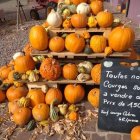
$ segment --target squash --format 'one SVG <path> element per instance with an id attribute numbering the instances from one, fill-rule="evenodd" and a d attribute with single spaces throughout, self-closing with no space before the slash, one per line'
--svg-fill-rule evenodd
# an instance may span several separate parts
<path id="1" fill-rule="evenodd" d="M 35 49 L 38 50 L 42 51 L 47 49 L 48 47 L 48 36 L 46 31 L 45 28 L 40 25 L 35 25 L 37 26 L 34 26 L 30 29 L 29 38 L 31 46 Z"/>
<path id="2" fill-rule="evenodd" d="M 65 8 L 64 9 L 62 12 L 62 16 L 64 20 L 65 19 L 71 15 L 69 14 L 71 14 L 69 9 Z"/>
<path id="3" fill-rule="evenodd" d="M 96 18 L 99 26 L 105 28 L 109 27 L 113 24 L 114 18 L 112 13 L 107 11 L 107 10 L 103 11 L 102 11 L 97 14 Z"/>
<path id="4" fill-rule="evenodd" d="M 28 98 L 30 98 L 31 105 L 32 107 L 36 106 L 36 105 L 41 103 L 45 103 L 45 94 L 41 91 L 43 90 L 37 89 L 33 89 L 29 91 L 27 97 Z"/>
<path id="5" fill-rule="evenodd" d="M 72 5 L 68 5 L 68 8 L 72 14 L 75 14 L 76 12 L 76 8 L 78 7 L 74 4 L 70 4 Z"/>
<path id="6" fill-rule="evenodd" d="M 99 106 L 99 101 L 100 89 L 96 88 L 95 88 L 91 90 L 90 91 L 88 94 L 88 100 L 93 107 L 98 108 Z"/>
<path id="7" fill-rule="evenodd" d="M 33 70 L 35 67 L 35 63 L 31 56 L 27 55 L 29 56 L 19 56 L 19 57 L 15 59 L 15 66 L 14 67 L 15 71 L 19 72 L 20 73 L 24 73 L 29 70 Z"/>
<path id="8" fill-rule="evenodd" d="M 36 126 L 36 121 L 35 120 L 31 120 L 27 125 L 26 129 L 29 131 L 33 130 Z"/>
<path id="9" fill-rule="evenodd" d="M 8 102 L 8 107 L 9 113 L 15 114 L 13 113 L 18 110 L 20 107 L 18 103 L 18 100 L 15 100 L 11 102 Z"/>
<path id="10" fill-rule="evenodd" d="M 71 112 L 70 112 L 68 116 L 69 120 L 73 121 L 77 121 L 79 117 L 78 113 L 73 111 Z"/>
<path id="11" fill-rule="evenodd" d="M 97 53 L 101 53 L 104 52 L 105 49 L 107 45 L 107 41 L 106 38 L 100 35 L 94 35 L 93 37 L 92 35 L 90 42 L 90 46 L 93 51 L 93 52 Z"/>
<path id="12" fill-rule="evenodd" d="M 85 3 L 88 1 L 86 0 L 71 0 L 71 2 L 75 5 L 77 5 L 84 2 Z"/>
<path id="13" fill-rule="evenodd" d="M 48 105 L 47 105 L 43 103 L 36 105 L 32 110 L 32 114 L 34 119 L 37 121 L 43 121 L 48 119 L 49 115 L 49 110 L 50 110 Z"/>
<path id="14" fill-rule="evenodd" d="M 0 102 L 1 104 L 4 100 L 5 102 L 6 97 L 5 92 L 0 89 Z"/>
<path id="15" fill-rule="evenodd" d="M 77 76 L 78 81 L 83 82 L 84 82 L 90 79 L 91 77 L 89 74 L 81 73 Z"/>
<path id="16" fill-rule="evenodd" d="M 92 68 L 91 73 L 92 80 L 97 84 L 100 84 L 101 76 L 101 64 L 97 64 Z"/>
<path id="17" fill-rule="evenodd" d="M 33 48 L 30 43 L 27 43 L 23 49 L 23 51 L 25 54 L 26 55 L 31 55 L 31 53 L 33 49 Z"/>
<path id="18" fill-rule="evenodd" d="M 74 53 L 78 53 L 82 52 L 85 47 L 85 41 L 83 37 L 78 34 L 74 33 L 72 33 L 68 35 L 65 40 L 65 46 L 67 50 Z"/>
<path id="19" fill-rule="evenodd" d="M 16 81 L 13 83 L 15 87 L 20 87 L 24 86 L 24 83 L 20 81 Z"/>
<path id="20" fill-rule="evenodd" d="M 49 25 L 47 21 L 46 21 L 41 25 L 45 28 L 49 27 Z"/>
<path id="21" fill-rule="evenodd" d="M 85 28 L 87 25 L 88 19 L 86 15 L 84 14 L 75 14 L 71 16 L 71 22 L 73 27 L 78 28 Z"/>
<path id="22" fill-rule="evenodd" d="M 80 85 L 74 85 L 70 84 L 66 86 L 64 90 L 64 94 L 67 101 L 72 104 L 80 102 L 84 97 L 85 96 L 85 92 L 84 88 Z"/>
<path id="23" fill-rule="evenodd" d="M 135 126 L 131 131 L 131 140 L 140 140 L 140 126 Z"/>
<path id="24" fill-rule="evenodd" d="M 30 98 L 25 97 L 21 97 L 18 101 L 18 105 L 21 107 L 29 107 L 30 106 L 30 102 L 31 102 Z"/>
<path id="25" fill-rule="evenodd" d="M 68 110 L 68 105 L 66 104 L 59 104 L 58 106 L 60 114 L 62 115 L 66 115 Z"/>
<path id="26" fill-rule="evenodd" d="M 28 91 L 27 87 L 26 86 L 18 87 L 12 86 L 7 90 L 6 95 L 7 98 L 9 102 L 10 100 L 10 102 L 16 100 L 16 99 L 20 99 L 21 97 L 25 97 L 27 95 Z"/>
<path id="27" fill-rule="evenodd" d="M 109 36 L 109 40 L 107 41 L 109 41 L 109 45 L 114 51 L 121 52 L 127 51 L 133 44 L 135 36 L 134 32 L 130 27 L 126 27 L 122 26 L 124 27 L 117 27 L 113 29 Z"/>
<path id="28" fill-rule="evenodd" d="M 49 49 L 54 52 L 62 52 L 64 50 L 65 46 L 65 42 L 63 38 L 58 36 L 54 36 L 56 37 L 51 38 L 49 44 Z"/>
<path id="29" fill-rule="evenodd" d="M 13 59 L 14 61 L 17 57 L 21 56 L 24 56 L 24 53 L 22 52 L 16 52 L 15 54 L 14 52 Z"/>
<path id="30" fill-rule="evenodd" d="M 108 56 L 112 54 L 113 53 L 113 49 L 110 47 L 106 47 L 104 52 L 106 57 L 107 56 Z"/>
<path id="31" fill-rule="evenodd" d="M 88 18 L 88 23 L 87 23 L 90 28 L 95 27 L 97 26 L 97 22 L 96 18 L 92 15 Z"/>
<path id="32" fill-rule="evenodd" d="M 47 92 L 45 98 L 45 100 L 46 104 L 50 104 L 49 105 L 55 100 L 57 100 L 57 104 L 60 104 L 62 101 L 62 92 L 57 88 L 50 88 Z"/>
<path id="33" fill-rule="evenodd" d="M 28 123 L 31 118 L 31 110 L 28 108 L 22 107 L 24 108 L 19 108 L 17 111 L 16 110 L 12 116 L 13 120 L 17 125 L 22 126 L 23 126 Z"/>
<path id="34" fill-rule="evenodd" d="M 68 29 L 72 27 L 71 20 L 72 19 L 67 19 L 69 18 L 65 19 L 63 22 L 63 25 L 64 29 Z"/>
<path id="35" fill-rule="evenodd" d="M 59 63 L 56 59 L 50 58 L 46 58 L 41 64 L 40 68 L 39 72 L 40 70 L 40 75 L 47 80 L 55 80 L 59 78 L 61 74 L 61 67 Z"/>
<path id="36" fill-rule="evenodd" d="M 53 8 L 49 14 L 48 13 L 47 20 L 48 24 L 53 27 L 60 27 L 62 23 L 62 19 L 61 15 L 57 12 L 53 11 L 55 10 Z"/>
<path id="37" fill-rule="evenodd" d="M 64 65 L 63 68 L 63 77 L 66 79 L 71 80 L 75 80 L 78 74 L 78 70 L 76 65 L 74 64 L 69 63 L 69 64 Z"/>
<path id="38" fill-rule="evenodd" d="M 103 11 L 103 2 L 99 1 L 92 1 L 90 5 L 92 13 L 95 15 L 96 15 L 101 11 Z"/>
<path id="39" fill-rule="evenodd" d="M 87 54 L 92 54 L 93 53 L 92 49 L 88 46 L 86 46 L 84 50 L 84 53 Z"/>
<path id="40" fill-rule="evenodd" d="M 89 14 L 91 9 L 90 10 L 90 6 L 86 3 L 80 3 L 77 7 L 76 11 L 77 11 L 78 14 L 84 14 L 88 15 Z"/>
<path id="41" fill-rule="evenodd" d="M 12 67 L 8 65 L 6 65 L 1 67 L 0 68 L 0 78 L 3 80 L 7 79 L 9 74 L 12 70 Z"/>
<path id="42" fill-rule="evenodd" d="M 35 82 L 39 80 L 39 76 L 35 71 L 31 71 L 31 72 L 28 77 L 29 82 Z"/>
<path id="43" fill-rule="evenodd" d="M 90 33 L 88 31 L 84 31 L 80 34 L 83 38 L 84 36 L 84 39 L 89 39 L 90 37 Z"/>

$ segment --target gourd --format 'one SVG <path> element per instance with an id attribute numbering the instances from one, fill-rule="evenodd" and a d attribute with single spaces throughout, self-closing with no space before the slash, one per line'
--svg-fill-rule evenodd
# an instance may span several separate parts
<path id="1" fill-rule="evenodd" d="M 15 87 L 20 87 L 24 86 L 24 83 L 22 82 L 16 81 L 13 83 Z"/>
<path id="2" fill-rule="evenodd" d="M 28 80 L 31 82 L 35 82 L 39 80 L 39 75 L 33 71 L 32 70 L 28 77 Z"/>
<path id="3" fill-rule="evenodd" d="M 35 120 L 31 120 L 27 125 L 26 129 L 29 131 L 33 130 L 36 126 L 36 121 Z"/>
<path id="4" fill-rule="evenodd" d="M 15 100 L 11 102 L 8 102 L 8 109 L 9 113 L 15 114 L 13 113 L 18 110 L 20 108 L 18 102 L 18 100 Z"/>
<path id="5" fill-rule="evenodd" d="M 16 52 L 13 56 L 14 61 L 17 57 L 21 56 L 24 56 L 24 53 L 22 52 Z"/>
<path id="6" fill-rule="evenodd" d="M 73 15 L 74 13 L 75 15 L 76 11 L 77 6 L 73 4 L 69 5 L 68 4 L 68 8 Z"/>
<path id="7" fill-rule="evenodd" d="M 0 103 L 4 101 L 6 98 L 5 92 L 0 89 Z"/>
<path id="8" fill-rule="evenodd" d="M 76 11 L 77 11 L 78 14 L 89 14 L 91 9 L 90 10 L 90 6 L 86 3 L 80 3 L 77 7 Z"/>
<path id="9" fill-rule="evenodd" d="M 0 68 L 0 78 L 3 80 L 7 79 L 9 74 L 12 70 L 12 67 L 8 65 L 6 65 L 1 67 Z"/>
<path id="10" fill-rule="evenodd" d="M 71 15 L 69 14 L 71 14 L 69 9 L 65 8 L 62 12 L 62 16 L 64 20 L 65 19 Z"/>
<path id="11" fill-rule="evenodd" d="M 71 112 L 70 112 L 69 116 L 68 114 L 69 120 L 73 121 L 77 121 L 79 117 L 78 113 L 73 111 Z"/>
<path id="12" fill-rule="evenodd" d="M 50 26 L 55 27 L 60 27 L 62 23 L 62 19 L 61 15 L 57 12 L 55 12 L 52 8 L 52 10 L 49 14 L 47 18 L 47 21 Z"/>
<path id="13" fill-rule="evenodd" d="M 69 18 L 65 19 L 63 23 L 63 27 L 66 29 L 68 29 L 72 27 L 71 20 L 72 19 L 67 19 Z"/>
<path id="14" fill-rule="evenodd" d="M 104 52 L 106 57 L 107 56 L 108 56 L 112 54 L 113 53 L 113 49 L 110 47 L 106 47 Z"/>
<path id="15" fill-rule="evenodd" d="M 60 114 L 62 115 L 66 115 L 68 110 L 68 105 L 66 104 L 59 104 L 58 106 Z"/>
<path id="16" fill-rule="evenodd" d="M 78 81 L 83 82 L 84 82 L 90 79 L 91 77 L 89 74 L 81 73 L 77 76 Z"/>
<path id="17" fill-rule="evenodd" d="M 26 55 L 31 55 L 31 53 L 33 49 L 33 48 L 30 43 L 27 43 L 23 49 L 23 51 L 25 54 Z"/>
<path id="18" fill-rule="evenodd" d="M 84 36 L 84 39 L 89 39 L 90 37 L 90 33 L 88 31 L 84 31 L 80 34 L 83 38 Z"/>
<path id="19" fill-rule="evenodd" d="M 75 5 L 77 5 L 84 2 L 85 3 L 88 1 L 86 0 L 71 0 L 71 2 Z"/>
<path id="20" fill-rule="evenodd" d="M 97 22 L 96 18 L 92 15 L 88 18 L 88 25 L 90 28 L 95 27 L 97 26 Z"/>
<path id="21" fill-rule="evenodd" d="M 31 102 L 30 98 L 24 97 L 20 98 L 18 101 L 18 105 L 21 107 L 29 107 L 30 106 L 30 102 Z"/>
<path id="22" fill-rule="evenodd" d="M 90 54 L 93 53 L 92 49 L 88 46 L 86 46 L 84 50 L 85 55 L 86 54 Z"/>
<path id="23" fill-rule="evenodd" d="M 131 131 L 131 140 L 139 140 L 140 138 L 140 126 L 138 125 L 139 126 L 135 126 Z"/>

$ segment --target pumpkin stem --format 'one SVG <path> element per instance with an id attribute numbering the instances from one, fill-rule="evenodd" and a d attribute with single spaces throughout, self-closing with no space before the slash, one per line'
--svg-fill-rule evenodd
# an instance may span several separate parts
<path id="1" fill-rule="evenodd" d="M 131 19 L 130 21 L 123 23 L 125 24 L 121 27 L 123 28 L 127 25 L 131 23 L 132 23 Z"/>

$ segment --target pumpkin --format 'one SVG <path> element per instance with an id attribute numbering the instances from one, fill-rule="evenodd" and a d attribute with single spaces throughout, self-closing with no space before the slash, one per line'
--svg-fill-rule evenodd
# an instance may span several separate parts
<path id="1" fill-rule="evenodd" d="M 15 73 L 15 70 L 14 70 L 10 71 L 10 73 L 8 75 L 8 80 L 12 83 L 13 83 L 15 79 L 14 78 L 13 74 Z"/>
<path id="2" fill-rule="evenodd" d="M 27 87 L 24 86 L 20 87 L 11 86 L 7 91 L 6 94 L 8 101 L 13 101 L 22 97 L 25 97 L 27 95 L 28 91 Z"/>
<path id="3" fill-rule="evenodd" d="M 107 10 L 103 11 L 102 11 L 97 14 L 96 18 L 99 26 L 105 28 L 110 27 L 113 23 L 114 18 L 112 13 L 107 11 Z"/>
<path id="4" fill-rule="evenodd" d="M 85 96 L 85 92 L 84 88 L 80 85 L 74 85 L 70 84 L 66 86 L 64 90 L 64 94 L 67 101 L 72 104 L 80 102 L 84 97 Z"/>
<path id="5" fill-rule="evenodd" d="M 92 15 L 88 18 L 88 25 L 91 29 L 91 27 L 96 27 L 97 26 L 97 22 L 96 18 Z"/>
<path id="6" fill-rule="evenodd" d="M 77 78 L 78 72 L 77 66 L 74 64 L 69 63 L 69 64 L 64 65 L 63 70 L 63 77 L 66 79 L 71 80 L 75 80 Z"/>
<path id="7" fill-rule="evenodd" d="M 20 108 L 16 111 L 14 113 L 12 116 L 14 122 L 18 125 L 23 126 L 29 122 L 31 118 L 31 110 L 28 108 L 22 107 L 24 108 Z"/>
<path id="8" fill-rule="evenodd" d="M 45 94 L 41 91 L 43 90 L 37 89 L 33 89 L 29 91 L 27 97 L 30 98 L 31 105 L 32 107 L 36 106 L 36 105 L 41 103 L 45 103 Z"/>
<path id="9" fill-rule="evenodd" d="M 16 58 L 15 62 L 15 66 L 14 67 L 15 71 L 19 72 L 20 73 L 24 73 L 29 70 L 33 70 L 35 67 L 35 63 L 31 56 L 27 55 L 28 56 L 20 56 L 17 58 Z"/>
<path id="10" fill-rule="evenodd" d="M 57 100 L 57 104 L 60 104 L 62 101 L 62 92 L 57 88 L 50 88 L 47 92 L 45 98 L 46 104 L 50 104 L 49 105 L 55 100 Z"/>
<path id="11" fill-rule="evenodd" d="M 93 107 L 98 108 L 99 106 L 99 100 L 100 90 L 97 88 L 95 88 L 91 90 L 90 91 L 88 94 L 88 100 Z"/>
<path id="12" fill-rule="evenodd" d="M 90 5 L 92 13 L 95 15 L 96 15 L 101 11 L 103 11 L 103 2 L 99 1 L 93 1 L 93 3 L 92 1 Z"/>
<path id="13" fill-rule="evenodd" d="M 32 112 L 33 116 L 36 121 L 43 121 L 48 119 L 49 115 L 49 106 L 43 103 L 41 103 L 37 105 L 33 108 Z"/>
<path id="14" fill-rule="evenodd" d="M 66 29 L 68 29 L 72 27 L 71 20 L 72 19 L 67 19 L 69 18 L 65 19 L 63 23 L 63 27 Z"/>
<path id="15" fill-rule="evenodd" d="M 64 0 L 64 2 L 67 6 L 68 5 L 72 2 L 69 0 Z"/>
<path id="16" fill-rule="evenodd" d="M 42 51 L 42 50 L 46 50 L 48 47 L 48 36 L 46 31 L 45 28 L 40 25 L 35 25 L 37 26 L 33 26 L 30 31 L 29 36 L 30 43 L 31 45 L 34 49 Z"/>
<path id="17" fill-rule="evenodd" d="M 55 10 L 53 8 L 49 14 L 48 13 L 47 20 L 48 24 L 53 27 L 60 27 L 62 23 L 62 19 L 61 15 L 57 12 L 53 11 Z"/>
<path id="18" fill-rule="evenodd" d="M 84 39 L 89 39 L 90 37 L 90 33 L 87 31 L 83 31 L 81 34 L 82 37 L 83 35 Z"/>
<path id="19" fill-rule="evenodd" d="M 131 131 L 131 140 L 140 140 L 140 126 L 135 126 Z"/>
<path id="20" fill-rule="evenodd" d="M 97 64 L 92 68 L 91 72 L 91 76 L 93 80 L 96 84 L 100 84 L 101 76 L 101 64 Z"/>
<path id="21" fill-rule="evenodd" d="M 129 27 L 124 27 L 125 26 L 121 27 L 117 27 L 113 29 L 109 36 L 109 45 L 114 51 L 121 52 L 127 51 L 132 45 L 134 41 L 135 35 L 133 30 Z"/>
<path id="22" fill-rule="evenodd" d="M 49 26 L 48 22 L 45 21 L 42 25 L 45 29 L 46 28 Z"/>
<path id="23" fill-rule="evenodd" d="M 87 26 L 88 19 L 86 15 L 84 14 L 75 14 L 71 16 L 71 22 L 73 27 L 78 28 L 83 28 Z"/>
<path id="24" fill-rule="evenodd" d="M 3 92 L 0 88 L 0 103 L 4 101 L 6 98 L 6 94 L 5 96 L 4 90 Z"/>
<path id="25" fill-rule="evenodd" d="M 40 68 L 40 72 L 41 76 L 47 80 L 55 80 L 59 78 L 61 74 L 61 67 L 58 61 L 52 58 L 46 58 L 41 64 Z"/>
<path id="26" fill-rule="evenodd" d="M 89 14 L 91 9 L 90 8 L 89 4 L 85 3 L 80 3 L 77 7 L 77 9 L 76 10 L 78 14 Z"/>
<path id="27" fill-rule="evenodd" d="M 77 121 L 79 117 L 78 113 L 74 111 L 73 111 L 71 112 L 70 112 L 68 116 L 69 120 L 73 121 Z"/>
<path id="28" fill-rule="evenodd" d="M 9 113 L 15 114 L 13 113 L 18 110 L 20 107 L 18 104 L 18 100 L 15 100 L 11 102 L 8 102 L 8 107 Z"/>
<path id="29" fill-rule="evenodd" d="M 77 5 L 81 3 L 86 3 L 88 1 L 86 0 L 71 0 L 71 2 L 75 5 Z"/>
<path id="30" fill-rule="evenodd" d="M 2 66 L 0 69 L 0 78 L 4 80 L 8 78 L 9 73 L 12 71 L 12 67 L 8 65 L 4 65 L 6 66 Z"/>
<path id="31" fill-rule="evenodd" d="M 23 49 L 24 54 L 25 52 L 25 55 L 30 55 L 33 49 L 33 48 L 30 44 L 29 42 L 28 45 L 27 43 Z"/>
<path id="32" fill-rule="evenodd" d="M 106 47 L 104 52 L 106 57 L 107 56 L 108 56 L 112 54 L 113 52 L 112 48 L 110 47 Z"/>
<path id="33" fill-rule="evenodd" d="M 67 50 L 74 53 L 78 53 L 82 52 L 85 47 L 85 41 L 83 37 L 78 34 L 74 33 L 72 33 L 68 35 L 65 40 L 65 46 Z"/>
<path id="34" fill-rule="evenodd" d="M 63 38 L 58 36 L 54 36 L 56 37 L 51 38 L 49 44 L 49 49 L 54 52 L 60 52 L 64 50 L 65 46 L 65 42 Z"/>
<path id="35" fill-rule="evenodd" d="M 93 51 L 93 52 L 97 53 L 101 53 L 104 52 L 105 49 L 107 45 L 107 41 L 106 38 L 100 35 L 94 35 L 93 37 L 92 35 L 90 42 L 90 46 Z"/>

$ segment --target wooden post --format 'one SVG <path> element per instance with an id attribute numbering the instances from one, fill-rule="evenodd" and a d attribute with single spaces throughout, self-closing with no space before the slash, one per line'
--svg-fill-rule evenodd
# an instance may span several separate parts
<path id="1" fill-rule="evenodd" d="M 17 32 L 19 29 L 19 0 L 17 0 Z"/>

